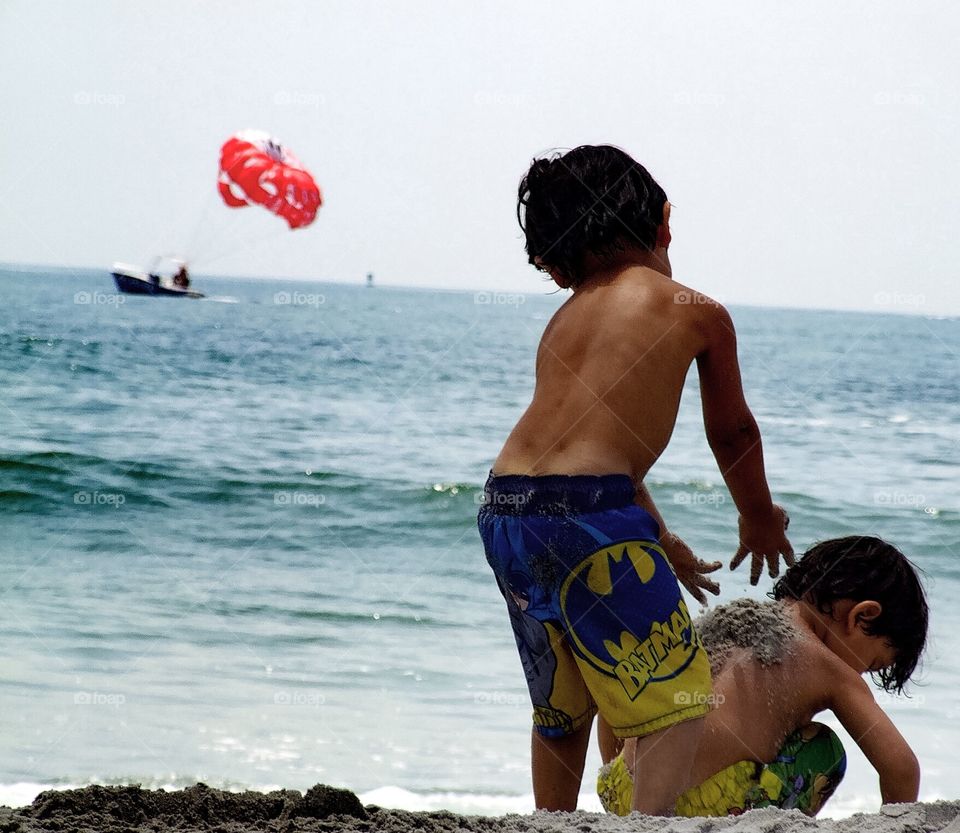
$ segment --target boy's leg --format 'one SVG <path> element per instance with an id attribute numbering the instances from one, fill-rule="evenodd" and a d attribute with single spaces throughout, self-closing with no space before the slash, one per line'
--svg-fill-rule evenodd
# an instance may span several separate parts
<path id="1" fill-rule="evenodd" d="M 572 811 L 576 809 L 590 735 L 592 721 L 588 721 L 573 733 L 557 738 L 546 738 L 534 728 L 532 732 L 532 771 L 535 802 L 537 810 Z"/>
<path id="2" fill-rule="evenodd" d="M 633 503 L 636 488 L 628 475 L 525 477 L 515 475 L 490 478 L 478 521 L 487 557 L 505 599 L 534 708 L 534 723 L 544 737 L 533 739 L 535 789 L 538 807 L 573 809 L 578 794 L 592 717 L 598 709 L 617 731 L 630 735 L 674 723 L 678 726 L 709 711 L 706 699 L 711 690 L 709 662 L 691 622 L 676 577 L 663 550 L 655 543 L 660 527 L 646 511 Z M 663 745 L 646 740 L 640 755 L 645 797 L 642 806 L 670 812 L 670 801 L 685 785 L 701 730 L 680 727 L 673 732 L 662 731 Z M 656 747 L 659 767 L 644 767 L 642 758 Z"/>
<path id="3" fill-rule="evenodd" d="M 597 733 L 599 750 L 602 762 L 605 764 L 613 760 L 623 750 L 624 742 L 622 738 L 618 738 L 613 732 L 609 724 L 602 716 L 597 720 Z"/>
<path id="4" fill-rule="evenodd" d="M 809 816 L 815 816 L 833 793 L 845 774 L 846 764 L 846 755 L 839 737 L 827 726 L 818 722 L 812 722 L 792 733 L 784 742 L 775 760 L 764 767 L 759 781 L 772 805 L 785 809 L 797 809 Z"/>
<path id="5" fill-rule="evenodd" d="M 635 748 L 632 810 L 651 815 L 673 815 L 676 800 L 689 786 L 691 768 L 705 728 L 704 718 L 700 717 L 682 722 L 638 739 Z"/>
<path id="6" fill-rule="evenodd" d="M 730 766 L 680 795 L 676 802 L 676 814 L 680 816 L 719 816 L 741 813 L 750 809 L 772 806 L 788 809 L 797 809 L 809 816 L 815 816 L 843 778 L 846 758 L 841 742 L 834 732 L 822 724 L 811 723 L 790 735 L 784 742 L 774 762 L 764 766 L 748 760 Z M 630 803 L 635 784 L 623 755 L 632 754 L 632 743 L 628 743 L 623 754 L 602 768 L 598 776 L 598 791 L 605 810 L 620 815 L 627 815 L 631 809 Z"/>

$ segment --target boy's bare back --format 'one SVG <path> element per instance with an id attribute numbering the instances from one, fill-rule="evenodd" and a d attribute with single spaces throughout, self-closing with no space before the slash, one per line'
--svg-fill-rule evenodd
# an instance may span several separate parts
<path id="1" fill-rule="evenodd" d="M 926 598 L 915 568 L 898 548 L 872 535 L 855 535 L 818 542 L 775 585 L 768 602 L 740 598 L 705 613 L 694 623 L 711 658 L 713 708 L 706 716 L 692 771 L 683 781 L 683 790 L 708 783 L 708 779 L 745 760 L 762 764 L 799 762 L 794 737 L 810 740 L 830 732 L 812 720 L 821 711 L 831 711 L 877 771 L 882 799 L 885 803 L 917 800 L 921 770 L 915 754 L 876 700 L 863 675 L 871 672 L 874 682 L 889 693 L 902 692 L 916 670 L 926 642 L 929 615 Z M 628 796 L 634 785 L 609 778 L 615 767 L 605 767 L 601 774 L 601 796 L 607 808 L 622 813 L 624 791 Z M 606 729 L 599 734 L 604 763 L 613 764 L 620 748 Z M 629 739 L 623 745 L 622 761 L 631 777 L 636 741 Z M 767 771 L 784 778 L 783 768 Z M 841 748 L 837 737 L 830 747 Z"/>
<path id="2" fill-rule="evenodd" d="M 824 661 L 829 662 L 821 643 L 810 634 L 803 623 L 784 611 L 790 618 L 793 629 L 792 637 L 777 662 L 760 663 L 750 648 L 735 648 L 730 651 L 713 681 L 717 707 L 707 718 L 707 727 L 695 768 L 694 783 L 699 783 L 711 775 L 738 761 L 749 760 L 765 763 L 772 761 L 786 737 L 796 729 L 810 722 L 816 714 L 829 706 L 829 688 L 836 684 L 838 680 L 823 680 Z"/>
<path id="3" fill-rule="evenodd" d="M 793 623 L 794 635 L 778 663 L 760 663 L 750 649 L 736 648 L 727 656 L 713 683 L 718 707 L 707 716 L 705 732 L 691 776 L 691 787 L 740 760 L 753 760 L 763 764 L 773 761 L 786 737 L 812 721 L 819 712 L 832 710 L 872 763 L 894 788 L 909 787 L 917 762 L 905 740 L 875 700 L 861 674 L 892 662 L 893 652 L 879 644 L 845 659 L 836 652 L 844 647 L 834 640 L 829 648 L 812 624 L 817 615 L 804 603 L 786 603 L 782 612 Z M 890 800 L 913 800 L 893 796 Z"/>
<path id="4" fill-rule="evenodd" d="M 689 303 L 705 299 L 653 268 L 633 265 L 598 273 L 557 311 L 544 333 L 536 358 L 536 386 L 532 402 L 512 432 L 494 465 L 494 473 L 575 474 L 626 473 L 639 483 L 667 445 L 675 423 L 685 377 L 692 362 L 707 349 L 724 341 L 725 312 L 716 303 Z"/>
<path id="5" fill-rule="evenodd" d="M 757 583 L 764 561 L 772 577 L 778 574 L 781 553 L 789 566 L 794 555 L 785 534 L 786 513 L 773 503 L 766 478 L 759 428 L 744 398 L 733 322 L 723 306 L 673 280 L 668 250 L 671 242 L 670 207 L 665 194 L 645 169 L 617 148 L 582 146 L 558 158 L 535 161 L 519 186 L 518 207 L 530 262 L 549 274 L 557 285 L 574 293 L 554 316 L 543 334 L 536 361 L 536 383 L 532 402 L 514 428 L 493 465 L 493 475 L 627 475 L 636 486 L 637 502 L 653 514 L 665 539 L 672 540 L 642 481 L 667 445 L 675 425 L 685 378 L 692 361 L 697 361 L 706 437 L 739 513 L 740 545 L 731 563 L 732 569 L 752 553 L 751 583 Z M 687 586 L 718 590 L 699 574 L 716 568 L 696 561 L 680 541 L 674 566 Z"/>

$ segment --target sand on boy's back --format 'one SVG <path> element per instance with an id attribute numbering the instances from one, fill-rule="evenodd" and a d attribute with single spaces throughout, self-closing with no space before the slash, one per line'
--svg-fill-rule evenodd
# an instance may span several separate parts
<path id="1" fill-rule="evenodd" d="M 711 609 L 695 620 L 694 625 L 710 658 L 712 675 L 716 676 L 734 648 L 750 649 L 755 659 L 763 666 L 779 663 L 790 650 L 792 640 L 797 636 L 796 628 L 781 602 L 771 601 L 765 602 L 744 598 Z"/>

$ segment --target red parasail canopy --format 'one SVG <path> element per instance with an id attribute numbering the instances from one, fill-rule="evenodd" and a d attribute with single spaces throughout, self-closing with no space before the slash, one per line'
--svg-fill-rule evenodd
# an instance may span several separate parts
<path id="1" fill-rule="evenodd" d="M 263 131 L 243 130 L 228 139 L 221 149 L 218 188 L 225 203 L 234 208 L 257 204 L 286 220 L 292 230 L 312 224 L 322 203 L 321 192 L 311 175 L 292 152 L 276 139 Z"/>

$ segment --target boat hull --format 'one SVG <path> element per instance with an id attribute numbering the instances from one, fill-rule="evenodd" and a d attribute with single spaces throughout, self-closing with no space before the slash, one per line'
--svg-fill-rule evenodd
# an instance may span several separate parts
<path id="1" fill-rule="evenodd" d="M 201 298 L 205 297 L 202 293 L 187 289 L 173 287 L 152 281 L 149 276 L 143 273 L 136 273 L 131 269 L 115 266 L 111 274 L 119 291 L 128 294 L 173 297 L 180 297 Z"/>

